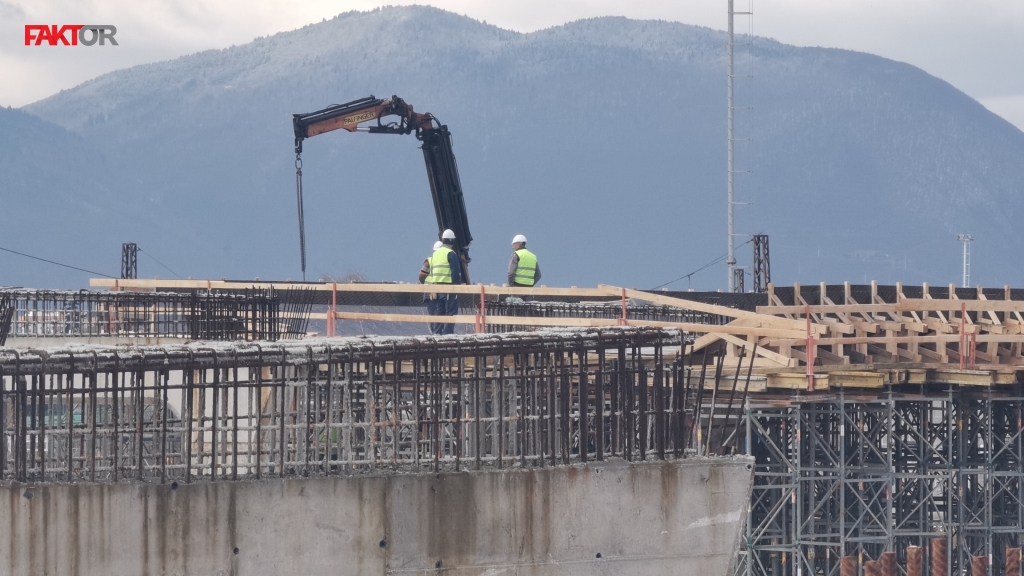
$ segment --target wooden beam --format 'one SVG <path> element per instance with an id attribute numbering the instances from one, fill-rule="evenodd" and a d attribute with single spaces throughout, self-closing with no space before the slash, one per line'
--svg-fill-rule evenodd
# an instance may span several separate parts
<path id="1" fill-rule="evenodd" d="M 334 283 L 318 282 L 283 282 L 208 280 L 123 279 L 94 279 L 89 280 L 92 287 L 125 289 L 130 288 L 191 290 L 241 290 L 246 288 L 288 290 L 309 289 L 329 292 L 334 290 Z M 417 294 L 448 293 L 480 295 L 481 285 L 447 285 L 440 289 L 437 285 L 394 283 L 339 283 L 335 286 L 338 292 L 375 293 L 408 293 Z M 490 295 L 584 297 L 589 298 L 608 298 L 606 291 L 595 288 L 584 288 L 572 287 L 568 288 L 539 286 L 530 288 L 484 285 L 484 293 Z"/>
<path id="2" fill-rule="evenodd" d="M 759 347 L 756 352 L 758 356 L 771 360 L 782 366 L 791 367 L 797 366 L 797 362 L 793 359 L 778 353 Z M 751 343 L 731 335 L 725 334 L 719 334 L 718 336 L 725 341 L 744 348 L 753 348 L 753 343 Z"/>
<path id="3" fill-rule="evenodd" d="M 770 328 L 751 327 L 731 324 L 723 325 L 714 325 L 695 323 L 682 323 L 632 319 L 627 321 L 627 326 L 644 327 L 673 328 L 694 333 L 729 334 L 744 336 L 765 337 L 801 338 L 805 335 L 799 331 Z M 560 327 L 603 327 L 620 325 L 619 319 L 503 316 L 486 316 L 487 324 Z M 478 318 L 474 315 L 434 316 L 423 314 L 388 314 L 340 311 L 335 313 L 335 318 L 340 320 L 419 323 L 435 322 L 439 323 L 474 324 Z M 314 319 L 326 319 L 329 313 L 311 313 L 308 317 Z"/>
<path id="4" fill-rule="evenodd" d="M 769 315 L 683 299 L 605 285 L 600 285 L 599 289 L 604 291 L 603 295 L 608 296 L 621 295 L 624 289 L 626 297 L 683 309 L 693 310 L 740 319 L 756 320 L 761 327 L 772 327 L 793 330 L 806 331 L 806 323 L 802 320 L 792 320 Z M 811 324 L 812 333 L 817 335 L 827 332 L 827 327 Z"/>
<path id="5" fill-rule="evenodd" d="M 1024 312 L 1024 300 L 961 300 L 939 299 L 916 299 L 904 298 L 897 303 L 854 304 L 832 305 L 810 305 L 811 314 L 829 313 L 834 314 L 850 314 L 854 313 L 873 314 L 888 314 L 933 311 L 959 312 L 964 303 L 968 312 L 992 313 L 997 312 Z M 757 306 L 757 313 L 766 314 L 803 314 L 806 306 L 777 306 Z"/>
<path id="6" fill-rule="evenodd" d="M 815 344 L 819 346 L 842 344 L 848 345 L 859 344 L 875 344 L 881 346 L 888 344 L 926 344 L 941 343 L 946 344 L 959 343 L 959 334 L 954 334 L 942 335 L 876 336 L 858 336 L 839 338 L 824 338 L 815 340 Z M 1011 343 L 1015 342 L 1024 343 L 1024 335 L 978 334 L 975 339 L 979 343 L 988 342 Z M 806 344 L 806 339 L 778 339 L 770 338 L 764 343 L 768 346 L 802 346 Z"/>

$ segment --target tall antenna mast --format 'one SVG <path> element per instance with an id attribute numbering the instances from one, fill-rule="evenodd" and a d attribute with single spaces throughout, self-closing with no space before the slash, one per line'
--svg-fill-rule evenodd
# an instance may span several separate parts
<path id="1" fill-rule="evenodd" d="M 736 15 L 752 15 L 752 9 L 745 12 L 735 12 L 734 7 L 734 0 L 728 0 L 728 30 L 727 53 L 727 81 L 728 85 L 727 108 L 727 142 L 728 146 L 727 165 L 727 240 L 728 247 L 727 258 L 728 292 L 735 292 L 739 288 L 736 278 L 736 269 L 734 219 L 734 173 L 734 109 L 734 19 Z"/>
<path id="2" fill-rule="evenodd" d="M 736 263 L 734 248 L 734 174 L 733 170 L 734 156 L 733 146 L 734 126 L 733 88 L 734 72 L 734 0 L 728 0 L 728 42 L 727 46 L 728 86 L 728 112 L 727 129 L 728 145 L 727 168 L 728 172 L 727 189 L 727 237 L 728 247 L 727 256 L 728 292 L 735 291 L 734 271 Z"/>
<path id="3" fill-rule="evenodd" d="M 963 262 L 962 287 L 966 288 L 969 287 L 970 269 L 970 244 L 973 240 L 972 234 L 959 234 L 957 238 L 963 245 Z"/>

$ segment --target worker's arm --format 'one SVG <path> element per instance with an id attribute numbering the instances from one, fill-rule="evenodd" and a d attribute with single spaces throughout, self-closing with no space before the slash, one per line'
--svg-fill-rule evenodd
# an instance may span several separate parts
<path id="1" fill-rule="evenodd" d="M 423 284 L 428 276 L 429 276 L 430 268 L 429 258 L 424 260 L 424 261 L 418 276 L 419 283 Z"/>
<path id="2" fill-rule="evenodd" d="M 519 258 L 517 253 L 513 252 L 509 264 L 507 274 L 508 286 L 515 286 L 515 279 L 516 271 L 518 266 Z"/>
<path id="3" fill-rule="evenodd" d="M 539 282 L 541 278 L 541 271 L 539 266 L 539 262 L 538 261 L 535 268 L 534 283 L 535 287 Z"/>
<path id="4" fill-rule="evenodd" d="M 451 270 L 452 282 L 454 284 L 464 284 L 461 262 L 458 255 L 454 251 L 448 252 L 448 262 Z"/>

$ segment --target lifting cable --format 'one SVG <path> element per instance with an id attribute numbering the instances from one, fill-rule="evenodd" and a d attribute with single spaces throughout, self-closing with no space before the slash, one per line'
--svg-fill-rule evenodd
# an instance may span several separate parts
<path id="1" fill-rule="evenodd" d="M 116 278 L 116 277 L 101 273 L 65 264 L 39 257 L 27 254 L 6 248 L 0 247 L 0 251 L 4 251 L 29 258 L 63 267 L 72 269 L 107 278 Z"/>
<path id="2" fill-rule="evenodd" d="M 303 203 L 302 178 L 301 140 L 296 140 L 296 158 L 295 162 L 296 172 L 296 185 L 298 214 L 300 241 L 301 264 L 302 276 L 304 282 L 306 278 L 306 256 L 304 234 L 304 216 Z"/>
<path id="3" fill-rule="evenodd" d="M 728 254 L 724 254 L 693 271 L 668 282 L 661 284 L 650 289 L 653 291 L 669 285 L 683 279 L 691 279 L 695 274 L 723 261 L 727 258 Z M 751 238 L 736 247 L 738 248 L 750 243 L 754 240 L 752 235 Z"/>

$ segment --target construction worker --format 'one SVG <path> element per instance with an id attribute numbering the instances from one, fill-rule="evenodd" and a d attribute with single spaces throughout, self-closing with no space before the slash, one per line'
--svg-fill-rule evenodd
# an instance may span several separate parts
<path id="1" fill-rule="evenodd" d="M 421 269 L 418 275 L 418 280 L 422 285 L 430 275 L 430 264 L 432 255 L 444 245 L 439 239 L 434 244 L 432 250 L 431 255 L 424 259 Z M 424 293 L 423 300 L 427 307 L 428 315 L 434 315 L 432 301 L 433 303 L 432 294 Z M 430 330 L 432 334 L 440 334 L 442 324 L 430 323 Z"/>
<path id="2" fill-rule="evenodd" d="M 430 256 L 424 259 L 423 264 L 419 273 L 418 278 L 419 283 L 423 284 L 430 273 Z M 432 250 L 432 254 L 442 247 L 443 243 L 439 240 L 434 243 Z M 428 300 L 425 295 L 424 301 Z"/>
<path id="3" fill-rule="evenodd" d="M 518 234 L 512 240 L 513 253 L 508 268 L 508 286 L 523 287 L 534 287 L 542 276 L 536 256 L 526 248 L 527 239 L 524 235 Z"/>
<path id="4" fill-rule="evenodd" d="M 455 238 L 454 232 L 447 228 L 441 235 L 441 246 L 435 250 L 429 259 L 429 271 L 424 280 L 426 284 L 462 284 L 462 267 L 459 257 L 452 248 Z M 435 316 L 452 316 L 458 314 L 458 299 L 457 294 L 435 294 L 427 294 L 427 302 L 428 314 Z M 454 324 L 431 323 L 431 334 L 452 334 L 454 330 Z"/>

